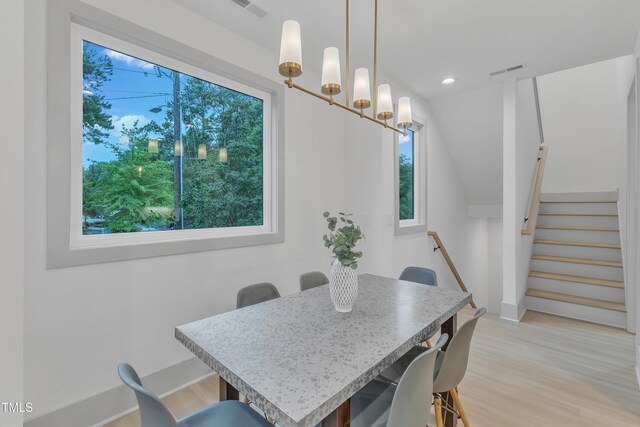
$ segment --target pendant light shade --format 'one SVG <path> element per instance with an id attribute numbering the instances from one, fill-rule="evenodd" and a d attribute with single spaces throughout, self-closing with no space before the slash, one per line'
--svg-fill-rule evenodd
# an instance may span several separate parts
<path id="1" fill-rule="evenodd" d="M 370 107 L 371 103 L 370 85 L 369 76 L 369 72 L 367 68 L 357 68 L 355 71 L 354 85 L 353 104 L 354 108 L 359 109 L 365 109 Z"/>
<path id="2" fill-rule="evenodd" d="M 228 154 L 226 146 L 219 149 L 219 161 L 223 163 L 226 163 L 228 160 Z"/>
<path id="3" fill-rule="evenodd" d="M 159 144 L 157 139 L 150 139 L 148 142 L 148 152 L 154 154 L 160 153 L 159 152 Z"/>
<path id="4" fill-rule="evenodd" d="M 377 112 L 378 110 L 377 118 L 381 120 L 387 120 L 393 118 L 393 106 L 391 94 L 391 89 L 389 84 L 382 84 L 378 86 L 377 97 Z"/>
<path id="5" fill-rule="evenodd" d="M 199 160 L 206 160 L 207 156 L 207 148 L 205 144 L 201 144 L 198 146 L 198 150 L 197 155 Z"/>
<path id="6" fill-rule="evenodd" d="M 341 93 L 341 80 L 340 67 L 339 50 L 335 47 L 329 47 L 324 50 L 322 73 L 322 85 L 321 89 L 323 94 L 330 95 L 335 95 Z"/>
<path id="7" fill-rule="evenodd" d="M 279 69 L 280 74 L 286 77 L 296 77 L 302 74 L 302 56 L 301 37 L 300 24 L 296 21 L 292 20 L 288 20 L 283 23 L 282 29 L 280 54 Z"/>
<path id="8" fill-rule="evenodd" d="M 397 121 L 398 121 L 397 125 L 401 127 L 408 127 L 412 125 L 412 116 L 410 98 L 408 97 L 401 97 L 398 101 L 398 117 Z"/>
<path id="9" fill-rule="evenodd" d="M 182 155 L 182 145 L 180 140 L 176 140 L 174 146 L 174 157 L 181 157 Z"/>

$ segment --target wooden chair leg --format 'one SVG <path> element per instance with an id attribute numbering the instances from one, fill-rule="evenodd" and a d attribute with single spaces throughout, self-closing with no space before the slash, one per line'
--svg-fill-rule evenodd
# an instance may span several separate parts
<path id="1" fill-rule="evenodd" d="M 437 427 L 443 427 L 443 421 L 441 404 L 440 399 L 439 397 L 435 397 L 434 400 L 434 409 L 436 420 Z"/>
<path id="2" fill-rule="evenodd" d="M 432 348 L 432 345 L 429 339 L 428 341 L 427 339 L 426 344 L 427 348 Z"/>
<path id="3" fill-rule="evenodd" d="M 450 389 L 450 393 L 453 398 L 456 408 L 458 411 L 465 427 L 470 427 L 470 424 L 467 418 L 462 405 L 458 394 L 455 388 Z"/>

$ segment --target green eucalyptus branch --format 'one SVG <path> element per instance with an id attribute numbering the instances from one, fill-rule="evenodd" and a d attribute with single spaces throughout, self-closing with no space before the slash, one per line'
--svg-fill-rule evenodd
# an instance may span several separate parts
<path id="1" fill-rule="evenodd" d="M 358 260 L 363 255 L 361 251 L 354 251 L 355 246 L 359 240 L 364 239 L 361 229 L 349 218 L 352 214 L 347 214 L 340 212 L 338 217 L 333 217 L 327 210 L 323 215 L 328 224 L 329 233 L 324 235 L 323 238 L 325 247 L 330 248 L 334 256 L 343 266 L 357 269 L 358 264 Z M 339 222 L 342 227 L 337 227 Z"/>

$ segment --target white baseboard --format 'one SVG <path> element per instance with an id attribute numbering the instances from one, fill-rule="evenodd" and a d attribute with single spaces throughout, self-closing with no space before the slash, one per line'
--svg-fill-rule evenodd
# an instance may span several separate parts
<path id="1" fill-rule="evenodd" d="M 137 403 L 134 394 L 129 387 L 124 384 L 74 403 L 59 409 L 25 421 L 23 427 L 56 427 L 79 426 L 101 426 L 120 417 L 132 412 L 136 409 Z M 161 397 L 166 396 L 203 379 L 213 374 L 211 370 L 197 358 L 191 358 L 142 378 L 143 384 Z M 116 367 L 113 367 L 116 376 Z"/>
<path id="2" fill-rule="evenodd" d="M 520 322 L 526 311 L 525 302 L 524 296 L 517 304 L 512 304 L 503 302 L 501 307 L 500 319 L 516 322 Z"/>

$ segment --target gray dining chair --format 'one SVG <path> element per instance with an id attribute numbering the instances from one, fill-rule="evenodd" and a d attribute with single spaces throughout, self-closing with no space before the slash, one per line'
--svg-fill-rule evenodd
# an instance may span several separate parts
<path id="1" fill-rule="evenodd" d="M 351 398 L 351 427 L 423 427 L 427 425 L 432 399 L 434 399 L 432 381 L 438 350 L 447 342 L 448 334 L 443 334 L 434 347 L 428 349 L 412 361 L 396 385 L 375 380 L 368 384 Z M 435 407 L 440 407 L 440 400 L 436 396 L 434 403 Z M 437 423 L 438 427 L 442 427 L 442 418 Z"/>
<path id="2" fill-rule="evenodd" d="M 399 278 L 400 280 L 409 281 L 426 285 L 433 286 L 437 286 L 437 278 L 436 273 L 434 270 L 422 267 L 409 266 L 405 268 L 401 274 Z M 431 346 L 430 338 L 435 335 L 435 331 L 433 334 L 429 336 L 425 342 L 428 348 L 432 347 Z"/>
<path id="3" fill-rule="evenodd" d="M 465 427 L 471 427 L 456 389 L 464 377 L 467 368 L 471 342 L 478 321 L 486 312 L 486 308 L 479 308 L 471 319 L 464 323 L 454 335 L 449 344 L 446 351 L 437 353 L 433 383 L 433 389 L 435 394 L 450 392 L 453 398 L 456 407 Z M 412 362 L 416 358 L 429 351 L 426 347 L 414 347 L 389 368 L 381 373 L 379 378 L 392 384 L 398 383 Z"/>
<path id="4" fill-rule="evenodd" d="M 274 427 L 247 405 L 237 401 L 226 401 L 213 404 L 183 418 L 176 420 L 170 411 L 156 395 L 142 385 L 140 378 L 134 368 L 128 364 L 123 363 L 118 366 L 119 375 L 123 382 L 134 391 L 138 402 L 142 427 L 235 427 L 239 426 L 248 427 Z"/>
<path id="5" fill-rule="evenodd" d="M 433 286 L 437 286 L 437 279 L 436 272 L 431 269 L 420 267 L 415 267 L 411 266 L 404 269 L 399 278 L 401 280 L 409 281 L 423 284 Z"/>
<path id="6" fill-rule="evenodd" d="M 240 289 L 237 294 L 237 301 L 236 308 L 238 309 L 281 297 L 277 288 L 272 283 L 264 282 L 246 286 Z"/>
<path id="7" fill-rule="evenodd" d="M 319 271 L 315 271 L 311 272 L 305 273 L 300 276 L 300 290 L 304 291 L 320 286 L 328 284 L 329 280 L 325 274 Z"/>

